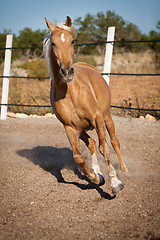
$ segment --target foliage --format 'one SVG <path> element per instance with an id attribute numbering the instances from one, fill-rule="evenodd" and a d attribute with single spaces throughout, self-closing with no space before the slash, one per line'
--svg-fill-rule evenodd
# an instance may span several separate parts
<path id="1" fill-rule="evenodd" d="M 18 67 L 20 67 L 27 70 L 29 78 L 30 77 L 38 77 L 36 76 L 43 77 L 48 77 L 48 73 L 46 65 L 46 61 L 43 59 L 37 59 L 35 60 L 34 60 L 26 62 L 23 64 Z"/>
<path id="2" fill-rule="evenodd" d="M 24 28 L 20 33 L 18 37 L 14 34 L 13 37 L 13 47 L 40 47 L 42 46 L 42 42 L 44 37 L 48 32 L 47 30 L 39 30 L 33 31 L 29 28 Z M 41 48 L 39 49 L 19 49 L 12 51 L 12 60 L 24 56 L 28 59 L 31 58 L 39 57 L 42 53 L 42 49 Z M 5 48 L 6 40 L 6 36 L 7 34 L 11 34 L 11 30 L 4 30 L 4 32 L 2 33 L 0 33 L 0 48 Z M 0 62 L 1 64 L 4 60 L 4 50 L 0 50 Z"/>
<path id="3" fill-rule="evenodd" d="M 151 42 L 150 44 L 149 42 L 149 47 L 153 50 L 154 50 L 156 54 L 155 55 L 155 61 L 157 65 L 157 69 L 159 69 L 160 67 L 160 42 Z M 158 21 L 157 26 L 157 30 L 159 31 L 153 31 L 153 30 L 149 32 L 149 37 L 148 35 L 147 40 L 160 40 L 160 21 Z"/>
<path id="4" fill-rule="evenodd" d="M 116 26 L 115 40 L 152 40 L 153 36 L 152 36 L 154 31 L 147 36 L 148 35 L 143 35 L 139 29 L 136 25 L 126 21 L 120 16 L 118 15 L 113 11 L 107 11 L 106 13 L 102 12 L 99 12 L 95 15 L 87 14 L 84 19 L 80 17 L 76 19 L 74 23 L 77 27 L 78 31 L 78 34 L 77 43 L 83 43 L 87 41 L 90 42 L 105 41 L 108 27 L 112 26 Z M 125 45 L 122 43 L 118 43 L 120 44 L 116 44 L 114 49 L 118 50 L 122 48 L 126 51 L 139 51 L 146 50 L 146 48 L 150 47 L 154 50 L 156 51 L 158 47 L 154 48 L 152 45 L 148 44 L 143 44 L 143 45 L 135 43 L 134 44 L 130 43 L 125 43 Z M 89 54 L 92 47 L 92 53 L 97 51 L 97 49 L 101 53 L 103 53 L 104 49 L 104 45 L 101 45 L 96 47 L 90 46 L 83 47 L 80 52 L 85 54 Z M 154 39 L 159 39 L 159 36 L 156 31 L 154 34 Z M 157 24 L 157 28 L 160 28 L 160 20 Z M 154 43 L 153 45 L 155 46 L 159 45 Z"/>
<path id="5" fill-rule="evenodd" d="M 21 47 L 33 47 L 33 49 L 23 50 L 22 49 L 23 54 L 27 54 L 27 55 L 28 58 L 32 57 L 36 57 L 41 55 L 42 51 L 42 49 L 34 49 L 34 47 L 38 47 L 42 46 L 42 42 L 44 37 L 47 33 L 47 30 L 40 31 L 40 30 L 33 31 L 29 28 L 25 28 L 24 30 L 20 31 L 20 34 L 18 38 L 20 48 Z"/>
<path id="6" fill-rule="evenodd" d="M 12 32 L 13 31 L 9 30 L 4 29 L 3 33 L 0 33 L 0 48 L 5 48 L 6 44 L 6 35 L 12 34 Z M 5 50 L 0 50 L 0 63 L 4 62 Z M 14 48 L 16 44 L 16 36 L 17 35 L 13 34 L 13 44 Z M 12 58 L 14 58 L 14 54 L 12 54 Z"/>
<path id="7" fill-rule="evenodd" d="M 95 41 L 105 41 L 107 33 L 108 27 L 112 26 L 116 26 L 116 31 L 115 40 L 134 40 L 132 39 L 140 40 L 141 36 L 141 33 L 137 26 L 131 23 L 125 22 L 125 20 L 114 12 L 109 11 L 105 12 L 107 13 L 99 12 L 95 15 L 87 14 L 83 21 L 82 18 L 78 18 L 75 20 L 75 24 L 78 28 L 78 37 L 77 42 L 79 43 L 88 40 L 91 42 Z M 88 51 L 86 52 L 85 47 L 83 50 L 82 48 L 82 53 L 87 53 L 87 55 L 89 50 L 90 52 L 90 47 L 87 46 Z M 131 45 L 127 44 L 125 46 L 126 51 L 127 50 L 131 50 Z M 102 53 L 104 46 L 105 45 L 101 45 L 102 49 L 100 49 Z M 123 48 L 122 44 L 118 46 Z M 93 48 L 96 49 L 96 47 Z"/>

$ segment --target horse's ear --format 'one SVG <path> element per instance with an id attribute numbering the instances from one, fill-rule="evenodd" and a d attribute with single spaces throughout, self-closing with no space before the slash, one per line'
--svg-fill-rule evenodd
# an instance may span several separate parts
<path id="1" fill-rule="evenodd" d="M 50 31 L 53 31 L 56 27 L 50 22 L 45 18 L 46 23 L 48 28 L 49 28 Z"/>
<path id="2" fill-rule="evenodd" d="M 72 26 L 72 22 L 70 17 L 68 15 L 66 21 L 65 26 L 70 27 Z"/>

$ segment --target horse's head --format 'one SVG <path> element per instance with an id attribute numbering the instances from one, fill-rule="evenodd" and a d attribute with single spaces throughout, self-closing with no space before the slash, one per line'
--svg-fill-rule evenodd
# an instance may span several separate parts
<path id="1" fill-rule="evenodd" d="M 76 37 L 76 33 L 72 26 L 72 23 L 70 17 L 67 16 L 67 19 L 65 24 L 57 26 L 55 26 L 45 18 L 46 22 L 48 27 L 51 32 L 51 46 L 59 68 L 60 73 L 64 82 L 68 82 L 72 81 L 74 74 L 74 69 L 72 65 L 73 61 L 74 47 L 74 40 Z"/>

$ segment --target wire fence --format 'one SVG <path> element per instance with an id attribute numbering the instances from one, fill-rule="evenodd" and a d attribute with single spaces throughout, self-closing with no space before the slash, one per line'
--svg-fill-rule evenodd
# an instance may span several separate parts
<path id="1" fill-rule="evenodd" d="M 73 44 L 76 46 L 85 46 L 96 45 L 100 45 L 110 43 L 114 44 L 115 43 L 125 43 L 123 44 L 128 43 L 148 43 L 155 42 L 153 43 L 160 42 L 160 40 L 134 40 L 136 41 L 132 40 L 134 41 L 127 40 L 129 41 L 123 40 L 115 40 L 113 41 L 99 41 L 95 42 L 81 43 Z M 34 46 L 30 47 L 15 47 L 7 48 L 3 47 L 5 48 L 0 48 L 0 50 L 5 50 L 9 49 L 11 50 L 15 50 L 22 49 L 20 50 L 33 49 L 43 49 L 43 46 Z"/>
<path id="2" fill-rule="evenodd" d="M 130 110 L 146 111 L 148 111 L 155 112 L 160 111 L 160 109 L 152 109 L 142 108 L 126 107 L 121 106 L 111 105 L 112 108 L 116 108 Z M 48 108 L 52 106 L 50 105 L 36 105 L 32 104 L 34 105 L 24 104 L 0 104 L 2 106 L 10 106 L 25 107 L 37 107 L 40 108 L 38 107 Z"/>
<path id="3" fill-rule="evenodd" d="M 117 40 L 113 41 L 103 41 L 84 43 L 79 43 L 74 45 L 77 46 L 84 46 L 97 45 L 111 43 L 111 44 L 120 43 L 152 43 L 150 42 L 155 43 L 160 42 L 160 40 L 146 40 L 130 41 Z M 153 109 L 141 108 L 127 107 L 112 105 L 110 106 L 113 108 L 128 110 L 140 111 L 153 112 L 160 112 L 160 109 Z M 128 73 L 101 73 L 101 75 L 112 75 L 131 76 L 160 76 L 160 74 L 146 74 Z M 7 106 L 26 107 L 33 107 L 42 108 L 40 107 L 47 108 L 52 106 L 50 105 L 40 105 L 22 104 L 0 104 L 0 106 Z M 25 79 L 50 79 L 50 77 L 45 77 L 37 76 L 32 77 L 16 76 L 0 76 L 0 78 L 7 78 L 18 79 L 16 78 Z M 41 46 L 36 46 L 34 47 L 18 47 L 4 48 L 0 48 L 0 50 L 5 50 L 9 49 L 11 50 L 15 50 L 22 49 L 20 50 L 35 49 L 43 49 L 43 47 Z"/>
<path id="4" fill-rule="evenodd" d="M 136 73 L 132 74 L 126 73 L 101 73 L 101 75 L 110 75 L 117 76 L 115 75 L 126 76 L 160 76 L 160 74 L 140 74 Z M 43 80 L 47 79 L 50 79 L 50 77 L 45 77 L 35 76 L 37 77 L 33 76 L 30 77 L 26 76 L 2 76 L 4 75 L 0 76 L 0 78 L 9 78 L 16 79 L 18 78 L 23 79 L 21 78 L 26 79 L 45 79 Z"/>

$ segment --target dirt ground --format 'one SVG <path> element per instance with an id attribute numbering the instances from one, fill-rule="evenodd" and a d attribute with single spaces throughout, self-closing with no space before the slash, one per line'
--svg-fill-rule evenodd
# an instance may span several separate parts
<path id="1" fill-rule="evenodd" d="M 120 240 L 135 239 L 153 240 L 160 239 L 160 145 L 160 121 L 152 122 L 145 120 L 117 117 L 113 116 L 116 127 L 116 132 L 121 144 L 121 148 L 124 159 L 129 169 L 129 173 L 125 174 L 121 172 L 116 154 L 109 143 L 110 153 L 113 164 L 117 171 L 118 176 L 125 186 L 123 191 L 116 196 L 112 195 L 106 165 L 102 156 L 98 154 L 101 169 L 104 174 L 106 182 L 102 187 L 96 186 L 90 182 L 78 166 L 74 163 L 71 149 L 62 125 L 54 118 L 38 118 L 16 119 L 12 118 L 5 121 L 0 120 L 0 186 L 1 190 L 0 197 L 1 204 L 0 215 L 0 228 L 1 234 L 0 239 L 6 240 L 15 239 L 43 239 L 47 240 L 90 239 Z M 89 166 L 91 166 L 91 161 L 90 154 L 82 142 L 80 143 L 82 152 Z M 89 133 L 97 140 L 95 131 Z"/>

